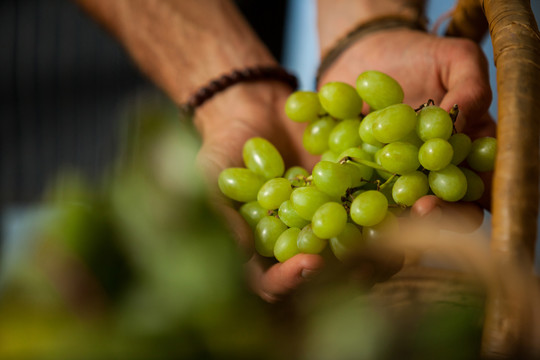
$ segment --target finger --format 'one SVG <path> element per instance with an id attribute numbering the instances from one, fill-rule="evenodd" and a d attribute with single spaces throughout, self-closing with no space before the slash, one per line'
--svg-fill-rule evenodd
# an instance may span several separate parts
<path id="1" fill-rule="evenodd" d="M 411 216 L 429 220 L 442 229 L 463 233 L 468 233 L 476 230 L 482 225 L 484 213 L 478 204 L 470 202 L 446 202 L 433 195 L 428 195 L 418 199 L 411 209 Z"/>
<path id="2" fill-rule="evenodd" d="M 264 300 L 270 303 L 274 303 L 280 300 L 311 279 L 323 269 L 324 261 L 322 257 L 318 255 L 306 254 L 299 254 L 282 263 L 273 263 L 273 260 L 256 255 L 255 254 L 246 265 L 250 284 L 254 291 Z"/>

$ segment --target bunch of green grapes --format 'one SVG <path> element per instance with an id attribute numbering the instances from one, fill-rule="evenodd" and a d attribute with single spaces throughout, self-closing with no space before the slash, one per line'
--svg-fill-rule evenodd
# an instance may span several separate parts
<path id="1" fill-rule="evenodd" d="M 484 193 L 484 184 L 477 172 L 493 171 L 496 149 L 496 139 L 488 137 L 472 140 L 465 134 L 456 132 L 454 125 L 456 112 L 447 112 L 430 101 L 417 109 L 402 103 L 404 94 L 399 83 L 386 74 L 376 71 L 367 71 L 359 75 L 355 88 L 343 82 L 326 83 L 318 92 L 298 91 L 290 95 L 285 106 L 285 112 L 292 121 L 308 123 L 303 135 L 303 146 L 310 154 L 321 155 L 321 160 L 309 171 L 297 165 L 286 169 L 281 155 L 270 142 L 262 138 L 251 138 L 245 144 L 243 150 L 244 168 L 229 168 L 222 171 L 219 177 L 219 187 L 226 196 L 241 203 L 238 210 L 254 231 L 255 247 L 259 254 L 266 257 L 273 257 L 282 262 L 299 253 L 318 254 L 329 246 L 336 257 L 341 260 L 362 250 L 366 243 L 375 242 L 383 231 L 397 227 L 396 215 L 400 209 L 412 206 L 422 196 L 433 194 L 446 201 L 477 201 Z M 371 110 L 366 116 L 361 116 L 365 102 Z"/>

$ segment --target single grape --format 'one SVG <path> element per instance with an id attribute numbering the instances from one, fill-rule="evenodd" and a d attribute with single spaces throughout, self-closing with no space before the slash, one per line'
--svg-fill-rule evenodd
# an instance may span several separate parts
<path id="1" fill-rule="evenodd" d="M 297 241 L 300 230 L 299 228 L 289 228 L 282 233 L 278 238 L 275 243 L 274 250 L 273 249 L 274 257 L 280 262 L 284 262 L 300 252 L 297 245 Z"/>
<path id="2" fill-rule="evenodd" d="M 459 168 L 452 164 L 451 164 L 442 170 L 438 171 L 431 171 L 428 176 L 429 185 L 435 195 L 443 200 L 453 202 L 460 200 L 466 194 L 467 188 L 467 181 L 465 175 Z"/>
<path id="3" fill-rule="evenodd" d="M 312 254 L 318 254 L 322 252 L 327 245 L 329 241 L 320 238 L 313 232 L 312 225 L 308 224 L 302 228 L 298 236 L 297 243 L 298 248 L 301 253 Z"/>
<path id="4" fill-rule="evenodd" d="M 403 174 L 414 171 L 420 166 L 418 158 L 418 148 L 410 143 L 400 142 L 394 142 L 385 146 L 381 151 L 379 157 L 380 164 L 390 173 Z"/>
<path id="5" fill-rule="evenodd" d="M 311 221 L 313 215 L 318 208 L 325 203 L 330 201 L 330 197 L 326 194 L 317 188 L 312 186 L 307 187 L 302 187 L 294 189 L 291 195 L 290 199 L 293 207 L 299 216 L 307 220 Z"/>
<path id="6" fill-rule="evenodd" d="M 268 210 L 263 208 L 257 201 L 252 201 L 244 204 L 239 208 L 239 211 L 242 216 L 250 226 L 251 228 L 255 228 L 258 222 L 264 217 L 268 214 Z"/>
<path id="7" fill-rule="evenodd" d="M 453 157 L 454 153 L 452 145 L 447 141 L 440 138 L 435 138 L 427 140 L 420 148 L 418 155 L 419 161 L 422 166 L 426 169 L 432 171 L 437 171 L 441 170 L 447 166 L 451 161 Z"/>
<path id="8" fill-rule="evenodd" d="M 296 122 L 308 122 L 317 119 L 322 108 L 320 103 L 318 94 L 316 92 L 306 91 L 296 91 L 289 96 L 285 104 L 285 113 L 290 119 Z"/>
<path id="9" fill-rule="evenodd" d="M 361 149 L 372 156 L 374 156 L 376 152 L 380 150 L 383 147 L 380 147 L 363 142 L 361 145 Z"/>
<path id="10" fill-rule="evenodd" d="M 341 82 L 331 82 L 322 86 L 319 91 L 319 99 L 322 106 L 330 115 L 336 118 L 341 119 L 353 118 L 358 116 L 361 114 L 363 102 L 356 91 L 351 85 Z"/>
<path id="11" fill-rule="evenodd" d="M 292 188 L 289 180 L 279 177 L 281 178 L 274 178 L 267 181 L 260 189 L 257 196 L 257 200 L 262 207 L 269 210 L 274 209 L 278 209 L 281 204 L 285 201 L 288 200 L 292 192 Z"/>
<path id="12" fill-rule="evenodd" d="M 361 231 L 355 224 L 351 223 L 346 223 L 344 230 L 337 236 L 329 239 L 330 248 L 338 260 L 344 261 L 360 253 L 365 248 L 365 243 L 362 237 Z"/>
<path id="13" fill-rule="evenodd" d="M 418 148 L 420 148 L 423 144 L 424 142 L 419 137 L 415 129 L 414 128 L 411 132 L 402 139 L 401 140 L 402 142 L 406 142 L 416 146 Z"/>
<path id="14" fill-rule="evenodd" d="M 327 116 L 314 121 L 308 125 L 304 131 L 303 136 L 303 147 L 311 154 L 315 155 L 319 155 L 325 152 L 328 148 L 328 140 L 331 132 L 334 127 L 336 122 L 330 117 Z"/>
<path id="15" fill-rule="evenodd" d="M 372 177 L 373 173 L 373 168 L 353 161 L 351 161 L 344 164 L 345 168 L 350 172 L 351 178 L 352 187 L 356 187 L 361 186 L 368 180 Z M 368 153 L 361 149 L 357 147 L 351 147 L 342 152 L 338 157 L 338 159 L 342 159 L 348 156 L 355 159 L 365 160 L 372 161 L 372 157 Z"/>
<path id="16" fill-rule="evenodd" d="M 324 161 L 337 162 L 339 161 L 338 154 L 337 154 L 331 150 L 328 150 L 321 154 L 321 159 L 319 160 Z"/>
<path id="17" fill-rule="evenodd" d="M 278 211 L 278 215 L 282 222 L 286 224 L 287 226 L 292 227 L 302 228 L 308 224 L 309 224 L 309 221 L 302 218 L 298 214 L 294 209 L 290 200 L 288 200 L 283 202 L 280 206 Z"/>
<path id="18" fill-rule="evenodd" d="M 394 175 L 393 174 L 393 173 L 386 171 L 378 169 L 376 169 L 376 173 L 378 177 L 379 177 L 383 180 L 387 180 Z M 381 162 L 382 147 L 380 150 L 376 152 L 374 156 L 374 160 L 377 165 L 383 166 Z"/>
<path id="19" fill-rule="evenodd" d="M 273 216 L 264 216 L 258 223 L 255 229 L 254 237 L 255 249 L 261 256 L 270 257 L 274 256 L 274 247 L 277 240 L 280 235 L 287 229 L 287 225 L 286 225 L 279 219 Z"/>
<path id="20" fill-rule="evenodd" d="M 423 173 L 419 171 L 414 171 L 400 176 L 395 182 L 392 191 L 392 196 L 396 203 L 402 205 L 411 206 L 421 197 L 428 194 L 429 188 L 428 177 Z"/>
<path id="21" fill-rule="evenodd" d="M 221 172 L 218 178 L 218 186 L 223 194 L 231 199 L 242 202 L 249 202 L 257 199 L 257 193 L 264 183 L 265 179 L 261 175 L 257 174 L 250 170 L 245 168 L 227 168 Z"/>
<path id="22" fill-rule="evenodd" d="M 369 190 L 358 195 L 351 204 L 350 211 L 350 216 L 355 223 L 362 226 L 372 226 L 377 224 L 383 220 L 387 212 L 388 206 L 388 202 L 385 196 L 379 192 L 374 190 Z"/>
<path id="23" fill-rule="evenodd" d="M 467 181 L 467 189 L 466 193 L 462 199 L 464 201 L 476 201 L 480 199 L 484 193 L 485 187 L 484 183 L 480 176 L 470 169 L 459 167 L 465 176 Z"/>
<path id="24" fill-rule="evenodd" d="M 246 141 L 243 148 L 243 159 L 247 168 L 267 179 L 269 179 L 282 176 L 285 168 L 283 159 L 277 149 L 267 140 L 259 137 L 255 137 Z"/>
<path id="25" fill-rule="evenodd" d="M 393 237 L 398 236 L 399 226 L 398 220 L 396 216 L 392 212 L 388 211 L 384 219 L 378 224 L 374 226 L 367 226 L 363 227 L 362 231 L 362 235 L 364 240 L 366 244 L 377 244 L 386 243 L 392 240 Z"/>
<path id="26" fill-rule="evenodd" d="M 313 181 L 317 188 L 327 194 L 334 198 L 340 198 L 352 184 L 352 180 L 348 170 L 342 164 L 326 161 L 319 161 L 314 167 L 312 171 Z"/>
<path id="27" fill-rule="evenodd" d="M 415 129 L 417 118 L 416 113 L 413 108 L 405 104 L 396 104 L 385 108 L 376 112 L 376 116 L 372 126 L 372 133 L 376 140 L 382 143 L 389 143 L 398 141 L 404 138 Z"/>
<path id="28" fill-rule="evenodd" d="M 329 202 L 322 205 L 314 214 L 312 220 L 312 230 L 319 238 L 326 239 L 337 236 L 342 232 L 347 222 L 347 212 L 341 204 L 336 202 Z"/>
<path id="29" fill-rule="evenodd" d="M 336 153 L 339 153 L 351 147 L 356 147 L 361 144 L 361 140 L 359 136 L 359 132 L 360 120 L 357 118 L 353 119 L 346 119 L 340 122 L 334 127 L 329 136 L 328 143 L 329 148 Z"/>
<path id="30" fill-rule="evenodd" d="M 473 169 L 480 172 L 492 171 L 494 169 L 496 153 L 497 149 L 497 140 L 492 137 L 481 137 L 472 142 L 470 153 L 467 158 L 467 162 L 470 166 Z"/>
<path id="31" fill-rule="evenodd" d="M 292 186 L 296 187 L 305 185 L 306 181 L 305 179 L 309 176 L 309 174 L 307 170 L 300 166 L 293 166 L 286 170 L 284 177 L 285 178 L 290 182 Z"/>
<path id="32" fill-rule="evenodd" d="M 461 164 L 467 157 L 471 149 L 471 140 L 469 136 L 463 133 L 456 133 L 451 136 L 448 141 L 452 146 L 454 153 L 451 163 L 455 165 Z"/>
<path id="33" fill-rule="evenodd" d="M 382 109 L 391 105 L 400 103 L 403 101 L 404 95 L 403 91 L 399 83 L 394 79 L 388 75 L 379 71 L 373 70 L 363 72 L 359 75 L 356 81 L 356 89 L 361 98 L 374 110 Z"/>
<path id="34" fill-rule="evenodd" d="M 373 131 L 373 127 L 374 123 L 377 118 L 377 111 L 370 113 L 363 118 L 360 124 L 359 130 L 359 135 L 363 143 L 366 143 L 378 147 L 382 147 L 384 144 L 377 140 L 374 136 Z"/>
<path id="35" fill-rule="evenodd" d="M 437 106 L 433 105 L 431 106 L 427 106 L 418 112 L 416 129 L 418 136 L 424 141 L 434 138 L 440 138 L 446 140 L 452 135 L 453 127 L 453 123 L 447 111 Z"/>

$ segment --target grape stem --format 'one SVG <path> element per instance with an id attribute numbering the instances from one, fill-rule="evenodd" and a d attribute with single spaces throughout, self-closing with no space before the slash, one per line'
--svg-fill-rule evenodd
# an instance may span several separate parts
<path id="1" fill-rule="evenodd" d="M 459 109 L 457 104 L 454 104 L 450 110 L 449 113 L 451 119 L 453 124 L 453 134 L 456 134 L 457 132 L 455 125 L 457 118 L 457 117 L 459 113 Z"/>
<path id="2" fill-rule="evenodd" d="M 428 106 L 434 105 L 435 103 L 433 99 L 427 99 L 429 100 L 425 103 L 421 105 L 416 109 L 415 108 L 415 112 L 417 112 Z"/>
<path id="3" fill-rule="evenodd" d="M 339 164 L 343 164 L 349 161 L 355 163 L 367 166 L 378 170 L 387 172 L 387 170 L 381 166 L 371 161 L 366 160 L 352 157 L 350 156 L 345 156 L 344 158 L 340 159 Z"/>
<path id="4" fill-rule="evenodd" d="M 381 186 L 380 184 L 380 180 L 377 180 L 377 187 L 378 191 L 382 190 L 383 189 L 394 180 L 397 175 L 398 174 L 392 174 Z"/>

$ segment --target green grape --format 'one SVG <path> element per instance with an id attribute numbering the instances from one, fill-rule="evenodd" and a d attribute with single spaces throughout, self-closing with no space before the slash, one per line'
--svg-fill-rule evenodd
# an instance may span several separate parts
<path id="1" fill-rule="evenodd" d="M 292 227 L 302 228 L 308 224 L 309 224 L 309 220 L 302 219 L 294 209 L 290 200 L 288 200 L 283 202 L 280 206 L 278 211 L 278 215 L 282 222 L 286 224 L 287 226 Z"/>
<path id="2" fill-rule="evenodd" d="M 414 171 L 420 166 L 418 158 L 418 148 L 410 143 L 400 142 L 395 142 L 389 144 L 382 148 L 381 152 L 379 154 L 379 159 L 381 166 L 385 168 L 389 173 L 403 174 Z"/>
<path id="3" fill-rule="evenodd" d="M 482 172 L 491 171 L 494 169 L 496 153 L 497 149 L 497 140 L 492 137 L 481 137 L 472 142 L 470 153 L 467 158 L 467 162 L 471 168 L 477 171 Z"/>
<path id="4" fill-rule="evenodd" d="M 303 147 L 311 154 L 315 155 L 319 155 L 325 152 L 328 148 L 328 140 L 331 132 L 334 127 L 336 122 L 330 117 L 327 116 L 320 119 L 314 121 L 308 125 L 304 131 L 303 136 Z"/>
<path id="5" fill-rule="evenodd" d="M 363 250 L 365 246 L 360 229 L 353 223 L 346 223 L 345 227 L 341 234 L 333 238 L 329 239 L 330 248 L 338 260 L 344 261 L 351 257 L 358 254 Z"/>
<path id="6" fill-rule="evenodd" d="M 350 172 L 351 178 L 352 187 L 356 187 L 361 186 L 368 180 L 372 177 L 373 173 L 373 168 L 362 164 L 356 163 L 351 161 L 344 164 L 345 168 Z M 338 159 L 343 159 L 344 157 L 349 156 L 356 159 L 372 161 L 372 157 L 368 153 L 361 149 L 357 147 L 351 147 L 342 152 L 338 157 Z"/>
<path id="7" fill-rule="evenodd" d="M 339 153 L 351 147 L 356 147 L 361 144 L 361 140 L 359 136 L 360 119 L 346 119 L 341 121 L 334 127 L 329 136 L 328 143 L 329 148 L 336 153 Z"/>
<path id="8" fill-rule="evenodd" d="M 429 189 L 428 177 L 423 173 L 419 171 L 413 171 L 415 172 L 408 173 L 401 176 L 395 181 L 392 191 L 392 196 L 395 202 L 400 205 L 411 206 L 420 198 L 428 193 Z"/>
<path id="9" fill-rule="evenodd" d="M 292 186 L 296 187 L 305 185 L 306 181 L 305 179 L 309 176 L 309 174 L 307 170 L 300 166 L 293 166 L 286 170 L 284 177 L 285 178 L 290 182 Z"/>
<path id="10" fill-rule="evenodd" d="M 256 200 L 258 192 L 266 180 L 261 175 L 257 174 L 250 170 L 245 168 L 227 168 L 221 172 L 218 178 L 218 186 L 223 194 L 231 199 L 242 202 L 248 202 Z"/>
<path id="11" fill-rule="evenodd" d="M 363 102 L 356 91 L 351 85 L 341 82 L 331 82 L 322 86 L 319 91 L 319 99 L 322 106 L 331 116 L 340 119 L 354 118 L 360 115 L 362 110 Z"/>
<path id="12" fill-rule="evenodd" d="M 309 187 L 302 187 L 294 189 L 291 195 L 290 199 L 293 207 L 299 216 L 307 220 L 311 221 L 313 215 L 318 208 L 325 203 L 330 201 L 330 197 L 316 187 L 311 186 Z"/>
<path id="13" fill-rule="evenodd" d="M 317 119 L 322 109 L 317 92 L 305 91 L 296 91 L 289 96 L 285 104 L 285 113 L 290 119 L 296 122 L 308 122 Z"/>
<path id="14" fill-rule="evenodd" d="M 467 189 L 466 193 L 462 199 L 464 201 L 475 201 L 480 199 L 484 193 L 485 187 L 484 183 L 480 176 L 470 169 L 459 167 L 465 176 L 467 181 Z"/>
<path id="15" fill-rule="evenodd" d="M 312 254 L 318 254 L 322 252 L 327 245 L 329 241 L 320 238 L 313 232 L 312 225 L 308 224 L 302 228 L 298 236 L 297 243 L 298 248 L 301 253 Z"/>
<path id="16" fill-rule="evenodd" d="M 284 262 L 289 259 L 295 255 L 301 253 L 297 245 L 297 241 L 300 230 L 299 228 L 289 228 L 282 233 L 276 241 L 273 252 L 276 259 L 280 262 Z"/>
<path id="17" fill-rule="evenodd" d="M 312 218 L 312 230 L 319 238 L 326 239 L 337 236 L 342 232 L 347 222 L 347 212 L 341 204 L 336 202 L 327 202 L 317 209 Z"/>
<path id="18" fill-rule="evenodd" d="M 376 169 L 376 173 L 381 179 L 385 180 L 389 179 L 389 178 L 394 175 L 391 172 L 385 171 L 378 169 Z M 374 160 L 376 164 L 382 166 L 381 161 L 382 148 L 380 150 L 376 152 L 374 156 Z"/>
<path id="19" fill-rule="evenodd" d="M 461 164 L 467 157 L 471 149 L 471 141 L 470 137 L 463 133 L 456 133 L 450 137 L 448 141 L 452 146 L 454 153 L 451 163 L 455 165 Z"/>
<path id="20" fill-rule="evenodd" d="M 424 142 L 419 138 L 417 133 L 416 130 L 413 130 L 400 141 L 405 142 L 406 142 L 414 145 L 419 148 L 423 145 Z"/>
<path id="21" fill-rule="evenodd" d="M 399 230 L 399 225 L 397 217 L 392 212 L 388 211 L 384 219 L 378 224 L 374 226 L 369 226 L 363 227 L 362 231 L 362 235 L 364 240 L 366 244 L 379 244 L 390 241 L 392 237 L 397 235 Z"/>
<path id="22" fill-rule="evenodd" d="M 453 123 L 448 113 L 444 109 L 433 105 L 424 107 L 418 114 L 417 119 L 416 131 L 419 137 L 424 141 L 434 138 L 440 138 L 446 140 L 452 135 L 453 127 Z"/>
<path id="23" fill-rule="evenodd" d="M 342 164 L 326 161 L 319 161 L 312 170 L 313 182 L 318 189 L 334 198 L 339 198 L 344 195 L 347 189 L 351 187 L 352 181 L 350 174 L 346 167 Z"/>
<path id="24" fill-rule="evenodd" d="M 362 142 L 378 147 L 382 147 L 384 144 L 379 141 L 374 137 L 373 132 L 373 127 L 374 123 L 377 118 L 377 111 L 370 113 L 363 118 L 360 124 L 359 131 L 359 135 Z"/>
<path id="25" fill-rule="evenodd" d="M 426 169 L 432 171 L 437 171 L 441 170 L 447 166 L 451 161 L 453 157 L 454 153 L 452 145 L 448 141 L 438 138 L 434 138 L 428 140 L 420 147 L 418 155 L 419 161 L 422 166 Z"/>
<path id="26" fill-rule="evenodd" d="M 428 176 L 429 185 L 435 195 L 443 200 L 453 202 L 460 200 L 466 194 L 467 188 L 467 181 L 465 175 L 459 168 L 452 164 L 450 164 L 445 169 L 438 171 L 431 171 Z"/>
<path id="27" fill-rule="evenodd" d="M 255 137 L 246 141 L 243 148 L 243 159 L 247 168 L 267 179 L 269 179 L 282 176 L 284 172 L 284 162 L 279 152 L 268 140 L 259 137 Z"/>
<path id="28" fill-rule="evenodd" d="M 264 216 L 258 223 L 255 229 L 254 237 L 255 249 L 261 256 L 270 257 L 274 256 L 274 247 L 277 240 L 280 235 L 287 229 L 287 225 L 286 225 L 279 219 L 273 216 Z"/>
<path id="29" fill-rule="evenodd" d="M 398 141 L 404 138 L 415 129 L 417 118 L 416 113 L 413 108 L 405 104 L 395 104 L 378 111 L 376 113 L 375 119 L 372 126 L 372 133 L 376 140 L 382 143 L 389 143 Z"/>
<path id="30" fill-rule="evenodd" d="M 356 89 L 361 98 L 374 110 L 379 110 L 394 104 L 398 104 L 403 101 L 404 95 L 402 88 L 398 82 L 387 74 L 374 70 L 370 70 L 364 72 L 359 75 L 356 81 Z"/>
<path id="31" fill-rule="evenodd" d="M 397 179 L 395 179 L 388 183 L 387 183 L 382 187 L 378 189 L 378 191 L 384 195 L 387 199 L 389 205 L 392 204 L 396 204 L 392 194 L 393 190 L 393 188 Z M 386 181 L 381 180 L 381 184 L 384 184 Z M 377 188 L 376 187 L 373 189 L 377 190 Z"/>
<path id="32" fill-rule="evenodd" d="M 372 156 L 374 156 L 376 152 L 380 150 L 383 147 L 380 147 L 363 142 L 361 145 L 361 149 L 363 150 L 367 153 Z"/>
<path id="33" fill-rule="evenodd" d="M 350 216 L 355 223 L 362 226 L 372 226 L 377 224 L 383 220 L 387 212 L 388 206 L 388 202 L 384 194 L 374 190 L 369 190 L 358 195 L 351 204 L 350 211 Z"/>
<path id="34" fill-rule="evenodd" d="M 257 201 L 252 201 L 242 205 L 239 210 L 239 211 L 242 216 L 250 226 L 250 227 L 255 228 L 258 222 L 264 217 L 268 214 L 268 210 L 263 208 Z"/>
<path id="35" fill-rule="evenodd" d="M 281 204 L 285 201 L 288 200 L 292 192 L 292 188 L 290 183 L 288 179 L 282 178 L 275 178 L 267 181 L 260 189 L 257 196 L 257 200 L 262 207 L 269 210 L 274 209 L 278 209 Z"/>
<path id="36" fill-rule="evenodd" d="M 328 150 L 323 153 L 322 152 L 321 159 L 319 160 L 324 161 L 337 162 L 339 161 L 338 154 L 337 154 L 331 150 Z"/>

